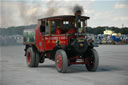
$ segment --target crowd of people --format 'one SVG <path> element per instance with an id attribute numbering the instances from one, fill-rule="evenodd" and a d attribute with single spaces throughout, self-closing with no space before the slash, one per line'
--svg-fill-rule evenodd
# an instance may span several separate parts
<path id="1" fill-rule="evenodd" d="M 128 35 L 119 35 L 121 36 L 115 35 L 109 35 L 99 34 L 97 35 L 89 34 L 87 35 L 93 39 L 95 43 L 102 44 L 128 44 Z"/>

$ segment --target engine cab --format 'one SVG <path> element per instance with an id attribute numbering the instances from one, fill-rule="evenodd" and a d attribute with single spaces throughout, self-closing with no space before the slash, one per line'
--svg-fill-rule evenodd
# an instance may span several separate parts
<path id="1" fill-rule="evenodd" d="M 49 50 L 53 50 L 57 45 L 61 45 L 63 47 L 64 45 L 64 47 L 70 44 L 73 40 L 74 39 L 77 37 L 81 37 L 83 35 L 85 38 L 85 30 L 87 26 L 87 19 L 89 19 L 89 17 L 83 16 L 79 17 L 77 13 L 76 16 L 70 15 L 58 16 L 46 18 L 40 19 L 38 20 L 38 24 L 36 28 L 36 38 L 35 38 L 37 49 L 38 47 L 38 50 L 43 52 Z M 82 47 L 82 44 L 81 45 Z"/>

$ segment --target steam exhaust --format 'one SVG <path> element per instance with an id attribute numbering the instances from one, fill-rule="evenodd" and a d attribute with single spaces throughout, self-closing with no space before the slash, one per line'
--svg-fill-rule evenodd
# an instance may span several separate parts
<path id="1" fill-rule="evenodd" d="M 74 14 L 75 16 L 75 20 L 76 24 L 77 32 L 80 33 L 82 32 L 81 25 L 81 16 L 83 12 L 83 7 L 82 6 L 76 5 L 73 9 Z"/>

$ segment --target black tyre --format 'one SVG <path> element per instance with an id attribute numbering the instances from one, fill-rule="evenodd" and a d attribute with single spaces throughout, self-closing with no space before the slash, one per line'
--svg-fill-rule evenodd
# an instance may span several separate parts
<path id="1" fill-rule="evenodd" d="M 39 54 L 35 51 L 31 48 L 33 47 L 29 47 L 27 50 L 27 57 L 26 55 L 27 65 L 30 67 L 37 67 L 39 63 Z"/>
<path id="2" fill-rule="evenodd" d="M 35 66 L 33 67 L 38 67 L 39 63 L 39 58 L 40 60 L 39 55 L 39 53 L 38 52 L 34 52 L 36 53 L 35 60 Z"/>
<path id="3" fill-rule="evenodd" d="M 94 49 L 91 50 L 91 55 L 87 57 L 90 58 L 88 60 L 88 64 L 86 64 L 86 67 L 88 71 L 96 72 L 95 71 L 97 70 L 99 63 L 99 57 L 97 51 Z"/>
<path id="4" fill-rule="evenodd" d="M 68 60 L 67 55 L 65 51 L 61 49 L 57 50 L 57 51 L 55 55 L 55 62 L 58 73 L 59 72 L 65 73 L 68 66 Z"/>

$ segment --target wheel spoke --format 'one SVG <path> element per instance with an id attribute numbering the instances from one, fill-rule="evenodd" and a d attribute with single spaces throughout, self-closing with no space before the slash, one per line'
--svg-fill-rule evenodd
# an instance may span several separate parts
<path id="1" fill-rule="evenodd" d="M 63 68 L 62 67 L 62 57 L 59 53 L 57 56 L 57 61 L 56 62 L 59 69 Z"/>

